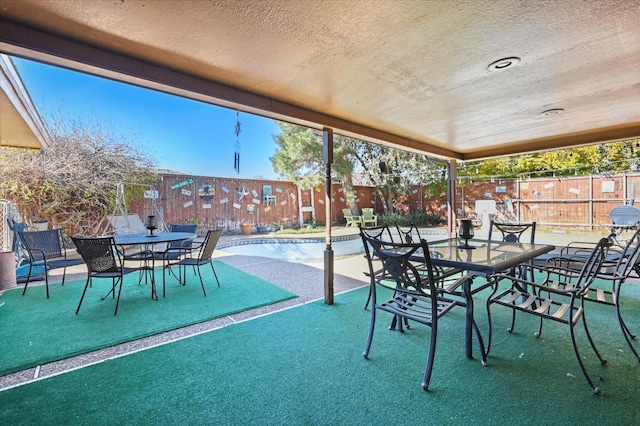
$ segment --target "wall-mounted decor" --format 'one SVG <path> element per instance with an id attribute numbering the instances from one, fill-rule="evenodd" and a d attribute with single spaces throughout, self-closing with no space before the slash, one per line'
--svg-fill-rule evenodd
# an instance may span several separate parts
<path id="1" fill-rule="evenodd" d="M 189 200 L 190 201 L 187 201 L 183 203 L 183 207 L 186 208 L 192 205 L 193 205 L 193 201 Z"/>
<path id="2" fill-rule="evenodd" d="M 214 197 L 215 193 L 215 188 L 212 186 L 208 184 L 204 184 L 199 188 L 198 192 L 198 196 L 203 200 L 208 201 L 212 199 Z"/>
<path id="3" fill-rule="evenodd" d="M 507 189 L 506 186 L 496 186 L 495 192 L 498 193 L 506 193 Z"/>
<path id="4" fill-rule="evenodd" d="M 211 209 L 212 207 L 212 205 L 210 204 L 203 204 L 202 207 L 202 209 Z"/>
<path id="5" fill-rule="evenodd" d="M 224 204 L 228 203 L 229 199 L 228 201 L 228 198 L 224 197 L 226 198 L 224 198 L 220 200 L 220 204 Z"/>
<path id="6" fill-rule="evenodd" d="M 602 181 L 602 192 L 605 193 L 611 193 L 615 192 L 615 181 Z"/>
<path id="7" fill-rule="evenodd" d="M 252 200 L 253 204 L 260 204 L 260 200 L 256 198 L 255 198 Z"/>
<path id="8" fill-rule="evenodd" d="M 233 205 L 232 205 L 234 209 L 240 209 L 241 207 L 241 205 L 237 203 L 233 203 Z"/>
<path id="9" fill-rule="evenodd" d="M 225 186 L 222 186 L 221 189 L 223 192 L 228 193 L 231 191 Z"/>
<path id="10" fill-rule="evenodd" d="M 580 193 L 580 189 L 575 188 L 571 187 L 570 189 L 569 187 L 569 192 L 577 195 L 578 194 Z"/>
<path id="11" fill-rule="evenodd" d="M 250 193 L 244 186 L 240 188 L 236 188 L 236 193 L 238 196 L 238 201 L 240 201 L 247 200 Z"/>
<path id="12" fill-rule="evenodd" d="M 143 198 L 148 199 L 158 199 L 159 197 L 158 193 L 159 194 L 157 190 L 146 190 L 145 189 Z"/>
<path id="13" fill-rule="evenodd" d="M 548 183 L 547 183 L 543 185 L 544 190 L 545 189 L 549 189 L 554 187 L 556 185 L 552 182 Z"/>
<path id="14" fill-rule="evenodd" d="M 187 196 L 191 196 L 192 194 L 193 193 L 189 190 L 183 189 L 181 190 L 181 194 Z"/>
<path id="15" fill-rule="evenodd" d="M 172 185 L 171 186 L 170 188 L 173 190 L 178 189 L 182 187 L 186 186 L 194 182 L 194 180 L 192 179 L 189 179 L 182 181 Z"/>
<path id="16" fill-rule="evenodd" d="M 263 190 L 262 188 L 263 196 L 263 204 L 267 206 L 269 206 L 276 203 L 276 196 L 272 194 L 272 186 L 270 185 L 263 185 Z M 282 191 L 281 189 L 280 192 Z"/>

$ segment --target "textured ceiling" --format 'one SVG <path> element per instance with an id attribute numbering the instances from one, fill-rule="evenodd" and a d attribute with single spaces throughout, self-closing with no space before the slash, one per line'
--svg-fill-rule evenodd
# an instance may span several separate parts
<path id="1" fill-rule="evenodd" d="M 166 91 L 316 127 L 330 126 L 341 133 L 464 160 L 636 137 L 640 137 L 640 2 L 628 0 L 507 1 L 503 0 L 433 1 L 372 0 L 366 1 L 247 1 L 159 1 L 125 0 L 95 1 L 0 0 L 0 50 L 95 73 L 95 67 L 114 67 L 107 76 Z M 521 61 L 508 69 L 488 70 L 491 62 L 514 55 Z M 55 35 L 91 48 L 87 51 L 56 45 Z M 14 31 L 7 23 L 43 32 L 39 37 Z M 110 59 L 114 55 L 146 66 L 126 66 Z M 540 112 L 557 107 L 565 110 L 560 114 L 541 117 Z M 193 78 L 218 85 L 203 95 L 209 85 L 193 83 Z M 171 70 L 169 78 L 162 70 Z"/>

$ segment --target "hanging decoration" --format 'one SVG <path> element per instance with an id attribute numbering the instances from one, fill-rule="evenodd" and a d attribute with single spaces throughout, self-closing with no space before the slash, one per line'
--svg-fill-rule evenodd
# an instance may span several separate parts
<path id="1" fill-rule="evenodd" d="M 236 112 L 237 121 L 235 125 L 235 130 L 234 132 L 236 136 L 236 141 L 234 147 L 235 152 L 234 153 L 234 169 L 239 175 L 240 169 L 240 150 L 239 135 L 241 131 L 241 124 L 239 120 L 239 109 Z"/>

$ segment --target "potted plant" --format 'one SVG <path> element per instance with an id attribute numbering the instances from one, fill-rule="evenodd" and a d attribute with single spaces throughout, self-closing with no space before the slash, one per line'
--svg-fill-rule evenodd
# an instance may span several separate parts
<path id="1" fill-rule="evenodd" d="M 253 223 L 241 223 L 240 226 L 241 233 L 244 235 L 251 235 L 253 228 Z"/>

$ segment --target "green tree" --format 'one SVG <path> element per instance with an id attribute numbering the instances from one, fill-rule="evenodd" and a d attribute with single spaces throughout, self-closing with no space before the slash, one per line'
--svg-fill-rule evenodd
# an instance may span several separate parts
<path id="1" fill-rule="evenodd" d="M 294 182 L 303 189 L 310 189 L 323 185 L 325 181 L 326 174 L 322 156 L 323 149 L 322 132 L 320 131 L 284 122 L 276 122 L 283 132 L 273 137 L 278 149 L 274 155 L 270 157 L 274 170 L 283 179 Z M 334 162 L 332 166 L 332 179 L 343 181 L 343 189 L 346 195 L 353 189 L 352 176 L 353 166 L 350 160 L 351 150 L 344 138 L 336 135 L 334 139 Z"/>
<path id="2" fill-rule="evenodd" d="M 44 120 L 51 142 L 46 152 L 4 147 L 0 149 L 0 197 L 16 203 L 24 220 L 28 222 L 46 218 L 55 227 L 63 227 L 73 233 L 88 235 L 97 235 L 102 221 L 114 208 L 117 182 L 152 184 L 158 179 L 153 170 L 154 160 L 131 142 L 130 138 L 103 127 L 98 123 L 80 119 L 70 120 L 58 115 L 50 120 Z M 139 188 L 137 196 L 141 196 Z"/>
<path id="3" fill-rule="evenodd" d="M 344 194 L 349 194 L 353 188 L 353 174 L 360 174 L 375 186 L 382 200 L 386 213 L 407 207 L 399 204 L 400 196 L 406 193 L 412 185 L 423 184 L 427 187 L 438 187 L 438 194 L 446 184 L 443 166 L 435 163 L 424 156 L 417 154 L 342 136 L 334 135 L 334 164 L 332 165 L 333 177 L 342 181 Z M 277 122 L 283 131 L 273 138 L 279 148 L 271 160 L 275 171 L 283 178 L 294 182 L 303 188 L 313 188 L 325 183 L 325 168 L 322 157 L 322 132 L 291 124 Z"/>
<path id="4" fill-rule="evenodd" d="M 458 176 L 482 179 L 498 176 L 505 178 L 516 178 L 525 175 L 532 177 L 578 175 L 588 175 L 602 173 L 620 173 L 630 170 L 637 170 L 638 158 L 640 154 L 640 139 L 625 140 L 626 141 L 536 153 L 510 157 L 491 159 L 482 161 L 463 163 L 458 169 Z"/>

